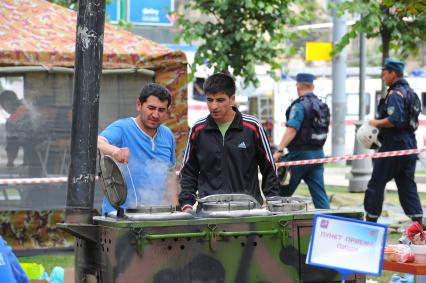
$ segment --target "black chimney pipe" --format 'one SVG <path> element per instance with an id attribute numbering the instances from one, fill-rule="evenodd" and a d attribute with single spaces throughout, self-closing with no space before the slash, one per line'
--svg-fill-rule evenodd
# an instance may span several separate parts
<path id="1" fill-rule="evenodd" d="M 80 0 L 79 4 L 77 21 L 74 75 L 73 107 L 71 139 L 71 160 L 68 181 L 66 216 L 66 223 L 73 223 L 88 224 L 92 222 L 92 212 L 93 208 L 96 167 L 98 124 L 100 81 L 102 73 L 103 41 L 105 14 L 105 0 Z"/>

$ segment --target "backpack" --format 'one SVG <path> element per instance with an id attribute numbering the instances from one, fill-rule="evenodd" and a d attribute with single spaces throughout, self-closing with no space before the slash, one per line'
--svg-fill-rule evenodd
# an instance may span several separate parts
<path id="1" fill-rule="evenodd" d="M 330 111 L 328 105 L 316 97 L 309 97 L 312 106 L 312 110 L 311 114 L 312 118 L 312 133 L 311 137 L 314 144 L 323 146 L 327 138 L 327 135 L 329 131 L 330 117 Z"/>
<path id="2" fill-rule="evenodd" d="M 299 103 L 303 105 L 305 117 L 302 126 L 295 137 L 287 147 L 292 150 L 300 150 L 303 148 L 304 150 L 321 148 L 324 145 L 328 135 L 330 119 L 330 112 L 328 106 L 317 97 L 315 96 L 302 96 L 295 100 L 287 110 L 286 115 L 287 120 L 289 119 L 290 111 L 295 103 Z"/>
<path id="3" fill-rule="evenodd" d="M 406 95 L 407 103 L 405 107 L 408 114 L 408 125 L 409 130 L 416 131 L 419 125 L 418 117 L 421 112 L 422 108 L 421 102 L 417 94 L 410 87 L 406 87 Z"/>

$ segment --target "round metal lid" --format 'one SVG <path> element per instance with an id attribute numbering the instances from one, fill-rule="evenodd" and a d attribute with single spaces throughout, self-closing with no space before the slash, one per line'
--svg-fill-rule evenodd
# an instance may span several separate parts
<path id="1" fill-rule="evenodd" d="M 223 203 L 218 202 L 214 202 L 204 203 L 202 207 L 202 210 L 207 212 L 212 211 L 228 211 L 247 210 L 251 210 L 256 208 L 256 204 L 254 202 L 250 201 L 230 201 L 228 202 L 221 202 Z"/>
<path id="2" fill-rule="evenodd" d="M 102 155 L 99 159 L 100 175 L 100 182 L 102 190 L 104 194 L 112 206 L 117 209 L 126 201 L 127 195 L 127 187 L 125 179 L 121 171 L 119 166 L 115 160 L 110 156 L 106 155 Z"/>
<path id="3" fill-rule="evenodd" d="M 212 195 L 204 197 L 198 200 L 197 215 L 201 217 L 212 218 L 237 218 L 241 217 L 262 216 L 266 216 L 272 213 L 264 208 L 263 210 L 257 200 L 253 197 L 249 195 L 241 194 L 219 194 L 217 195 Z"/>
<path id="4" fill-rule="evenodd" d="M 271 197 L 266 199 L 267 201 L 267 206 L 269 211 L 274 212 L 292 212 L 296 211 L 307 210 L 307 207 L 310 202 L 308 199 L 296 197 Z"/>
<path id="5" fill-rule="evenodd" d="M 243 194 L 219 194 L 215 195 L 212 195 L 204 197 L 198 200 L 200 206 L 202 211 L 230 211 L 245 210 L 249 210 L 256 209 L 261 207 L 259 203 L 252 196 Z"/>
<path id="6" fill-rule="evenodd" d="M 255 203 L 256 207 L 260 207 L 260 205 L 257 200 L 253 197 L 249 195 L 243 194 L 214 194 L 216 195 L 211 195 L 198 199 L 198 203 L 202 204 L 212 202 L 218 203 L 236 201 L 242 201 L 244 202 L 249 201 Z"/>

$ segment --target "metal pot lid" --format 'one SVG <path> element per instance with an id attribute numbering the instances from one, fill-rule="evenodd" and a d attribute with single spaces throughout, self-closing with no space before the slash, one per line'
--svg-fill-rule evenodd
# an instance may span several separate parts
<path id="1" fill-rule="evenodd" d="M 248 210 L 252 210 L 256 208 L 256 203 L 252 202 L 254 201 L 239 201 L 219 202 L 213 202 L 203 203 L 202 208 L 203 211 L 229 211 Z"/>
<path id="2" fill-rule="evenodd" d="M 111 156 L 105 155 L 101 155 L 99 159 L 100 176 L 100 180 L 101 188 L 104 194 L 112 206 L 117 209 L 126 201 L 127 195 L 127 187 L 125 179 L 121 171 L 119 166 L 115 160 Z"/>
<path id="3" fill-rule="evenodd" d="M 202 218 L 238 218 L 242 217 L 261 216 L 268 216 L 273 214 L 273 213 L 265 209 L 261 209 L 257 208 L 256 209 L 248 210 L 226 211 L 206 211 L 202 210 L 196 215 Z"/>
<path id="4" fill-rule="evenodd" d="M 180 220 L 196 218 L 194 214 L 186 212 L 177 211 L 175 206 L 169 205 L 142 205 L 137 207 L 131 208 L 127 208 L 123 216 L 124 219 L 134 221 L 150 221 L 173 220 Z M 113 217 L 117 217 L 117 211 L 113 211 L 108 214 L 108 216 Z"/>
<path id="5" fill-rule="evenodd" d="M 310 202 L 310 200 L 305 198 L 297 197 L 269 197 L 271 198 L 267 198 L 267 206 L 269 211 L 274 212 L 289 212 L 294 211 L 307 210 L 308 205 Z"/>
<path id="6" fill-rule="evenodd" d="M 128 208 L 126 209 L 126 213 L 133 213 L 146 214 L 165 213 L 174 213 L 176 212 L 176 208 L 174 206 L 170 205 L 148 205 L 144 206 L 140 206 L 133 208 Z"/>
<path id="7" fill-rule="evenodd" d="M 231 214 L 238 212 L 241 214 L 241 212 L 252 214 L 253 211 L 262 209 L 260 205 L 253 196 L 242 194 L 218 194 L 204 197 L 198 200 L 198 207 L 197 211 L 204 217 L 214 217 L 211 215 L 219 213 L 221 216 L 219 217 L 231 217 Z"/>
<path id="8" fill-rule="evenodd" d="M 273 197 L 267 197 L 266 200 L 269 203 L 290 203 L 303 202 L 308 204 L 312 202 L 312 199 L 309 197 L 305 197 L 297 196 L 287 197 L 275 196 Z"/>
<path id="9" fill-rule="evenodd" d="M 249 195 L 243 194 L 214 194 L 216 195 L 211 195 L 198 199 L 198 203 L 202 205 L 202 206 L 206 204 L 207 203 L 218 203 L 218 204 L 231 202 L 244 203 L 242 202 L 247 203 L 247 202 L 252 203 L 254 204 L 254 208 L 258 208 L 262 207 L 260 205 L 255 198 Z"/>

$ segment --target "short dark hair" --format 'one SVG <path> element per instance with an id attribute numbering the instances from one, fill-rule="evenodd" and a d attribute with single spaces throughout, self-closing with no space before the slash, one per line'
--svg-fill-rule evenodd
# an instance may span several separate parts
<path id="1" fill-rule="evenodd" d="M 395 72 L 398 78 L 402 78 L 404 76 L 403 72 L 399 71 L 395 71 L 397 70 L 393 71 Z"/>
<path id="2" fill-rule="evenodd" d="M 382 69 L 388 71 L 390 74 L 391 72 L 395 73 L 398 78 L 403 78 L 403 74 L 404 76 L 403 72 L 391 69 Z"/>
<path id="3" fill-rule="evenodd" d="M 17 96 L 15 92 L 10 90 L 6 90 L 2 92 L 1 91 L 0 98 L 0 105 L 2 105 L 3 106 L 6 101 L 11 101 L 15 103 L 19 100 L 18 99 Z"/>
<path id="4" fill-rule="evenodd" d="M 222 73 L 217 73 L 208 77 L 204 83 L 203 88 L 204 92 L 206 95 L 211 94 L 222 92 L 226 93 L 229 97 L 235 95 L 236 89 L 235 80 L 229 75 Z"/>
<path id="5" fill-rule="evenodd" d="M 142 104 L 147 101 L 147 100 L 149 96 L 153 96 L 157 97 L 160 101 L 167 101 L 167 107 L 169 107 L 171 103 L 171 95 L 169 91 L 163 86 L 159 84 L 155 83 L 147 83 L 142 89 L 139 96 L 139 100 Z"/>

